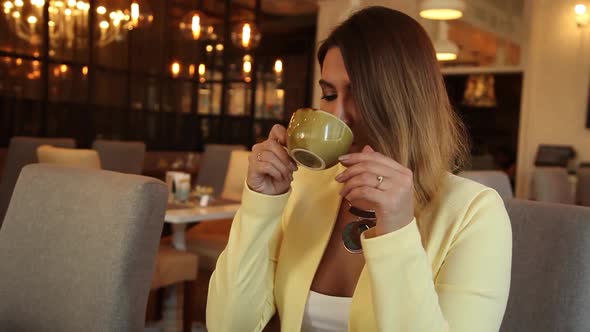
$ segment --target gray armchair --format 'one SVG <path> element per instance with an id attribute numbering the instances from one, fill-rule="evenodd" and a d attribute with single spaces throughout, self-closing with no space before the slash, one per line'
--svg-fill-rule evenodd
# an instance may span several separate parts
<path id="1" fill-rule="evenodd" d="M 590 303 L 590 208 L 568 205 L 516 200 L 508 200 L 507 209 L 511 220 L 513 235 L 512 279 L 508 304 L 501 330 L 503 332 L 520 332 L 524 331 L 547 332 L 562 331 L 575 332 L 590 331 L 590 316 L 588 310 Z"/>
<path id="2" fill-rule="evenodd" d="M 113 171 L 132 174 L 141 174 L 143 169 L 144 160 L 146 148 L 145 143 L 141 142 L 122 141 L 100 140 L 93 141 L 93 149 L 99 153 L 101 164 L 103 169 Z"/>
<path id="3" fill-rule="evenodd" d="M 513 198 L 514 196 L 510 182 L 508 177 L 505 172 L 497 171 L 466 171 L 459 174 L 459 176 L 469 179 L 482 184 L 491 188 L 497 191 L 500 196 L 505 200 Z"/>
<path id="4" fill-rule="evenodd" d="M 10 142 L 8 149 L 6 160 L 0 184 L 0 229 L 2 226 L 3 220 L 10 201 L 15 184 L 22 168 L 26 165 L 38 162 L 37 155 L 37 148 L 42 145 L 50 145 L 58 147 L 71 148 L 75 148 L 75 141 L 70 138 L 48 138 L 26 137 L 13 137 Z"/>
<path id="5" fill-rule="evenodd" d="M 573 188 L 569 180 L 567 170 L 561 167 L 537 167 L 534 172 L 533 177 L 533 196 L 534 200 L 544 202 L 568 204 L 574 204 Z"/>
<path id="6" fill-rule="evenodd" d="M 577 192 L 577 203 L 581 205 L 590 207 L 590 168 L 588 167 L 578 168 L 577 175 L 578 178 L 576 194 Z"/>
<path id="7" fill-rule="evenodd" d="M 13 195 L 0 236 L 0 331 L 142 331 L 147 300 L 154 270 L 154 264 L 166 206 L 167 188 L 161 181 L 151 178 L 104 171 L 39 164 L 23 168 Z"/>
<path id="8" fill-rule="evenodd" d="M 241 145 L 232 145 L 208 144 L 205 148 L 203 155 L 202 155 L 196 182 L 198 185 L 214 187 L 214 195 L 219 196 L 222 192 L 229 163 L 232 151 L 237 150 L 245 150 L 245 147 Z"/>

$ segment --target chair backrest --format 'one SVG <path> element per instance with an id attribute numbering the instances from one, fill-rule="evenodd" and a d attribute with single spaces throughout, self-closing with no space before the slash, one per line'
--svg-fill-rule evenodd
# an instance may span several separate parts
<path id="1" fill-rule="evenodd" d="M 248 167 L 248 159 L 250 155 L 251 151 L 233 150 L 231 155 L 228 168 L 226 174 L 222 193 L 220 198 L 235 201 L 241 201 L 243 191 L 246 179 Z"/>
<path id="2" fill-rule="evenodd" d="M 537 201 L 567 204 L 573 204 L 574 200 L 571 182 L 569 180 L 568 174 L 566 168 L 556 167 L 538 167 L 534 169 L 533 182 L 533 199 Z"/>
<path id="3" fill-rule="evenodd" d="M 577 180 L 578 178 L 576 194 L 577 198 L 577 203 L 584 206 L 590 206 L 590 168 L 579 168 L 577 172 Z"/>
<path id="4" fill-rule="evenodd" d="M 145 312 L 166 205 L 167 191 L 165 184 L 153 178 L 104 171 L 43 164 L 37 164 L 24 167 L 15 189 L 0 236 L 0 331 L 143 331 Z"/>
<path id="5" fill-rule="evenodd" d="M 62 148 L 48 145 L 43 145 L 37 148 L 37 155 L 39 163 L 50 164 L 55 164 L 82 168 L 101 169 L 101 162 L 98 154 L 95 150 Z"/>
<path id="6" fill-rule="evenodd" d="M 142 174 L 146 149 L 145 143 L 141 142 L 122 141 L 96 140 L 93 143 L 93 149 L 98 151 L 103 169 L 113 171 L 132 174 Z"/>
<path id="7" fill-rule="evenodd" d="M 245 147 L 241 145 L 231 145 L 209 144 L 205 146 L 205 150 L 200 160 L 199 170 L 198 172 L 196 184 L 202 186 L 207 186 L 212 187 L 214 191 L 214 195 L 218 196 L 222 192 L 232 150 L 245 150 Z"/>
<path id="8" fill-rule="evenodd" d="M 587 311 L 590 306 L 590 243 L 590 208 L 568 205 L 516 200 L 508 200 L 506 206 L 511 220 L 513 236 L 513 250 L 510 295 L 501 331 L 510 332 L 533 331 L 537 332 L 570 331 L 590 331 L 590 316 Z"/>
<path id="9" fill-rule="evenodd" d="M 76 144 L 74 140 L 70 138 L 47 138 L 25 137 L 13 137 L 10 142 L 7 153 L 6 160 L 0 181 L 0 228 L 2 225 L 3 219 L 9 204 L 15 184 L 22 168 L 26 165 L 38 162 L 37 155 L 37 147 L 44 144 L 62 147 L 74 148 Z"/>
<path id="10" fill-rule="evenodd" d="M 467 171 L 459 174 L 459 176 L 469 179 L 482 184 L 491 188 L 497 191 L 500 196 L 505 200 L 513 198 L 514 196 L 510 182 L 508 177 L 506 173 L 499 171 Z"/>

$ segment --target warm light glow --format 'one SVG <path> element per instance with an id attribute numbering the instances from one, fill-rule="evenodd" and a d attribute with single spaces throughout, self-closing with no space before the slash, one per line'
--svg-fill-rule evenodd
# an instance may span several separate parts
<path id="1" fill-rule="evenodd" d="M 76 7 L 78 10 L 82 10 L 86 7 L 85 6 L 84 2 L 80 1 L 78 1 L 76 5 Z"/>
<path id="2" fill-rule="evenodd" d="M 176 62 L 173 62 L 171 66 L 171 71 L 173 75 L 174 76 L 178 76 L 180 72 L 181 68 L 180 63 Z"/>
<path id="3" fill-rule="evenodd" d="M 101 15 L 107 14 L 106 13 L 107 11 L 105 7 L 103 6 L 99 6 L 97 9 L 97 13 Z"/>
<path id="4" fill-rule="evenodd" d="M 277 97 L 280 101 L 281 100 L 284 98 L 285 90 L 283 89 L 277 89 L 276 92 Z"/>
<path id="5" fill-rule="evenodd" d="M 457 19 L 462 17 L 466 7 L 464 0 L 422 0 L 420 7 L 420 16 L 427 19 L 436 20 L 452 20 Z"/>
<path id="6" fill-rule="evenodd" d="M 224 49 L 224 48 L 223 44 L 217 44 L 216 46 L 216 50 L 219 52 L 223 51 Z"/>
<path id="7" fill-rule="evenodd" d="M 241 42 L 243 47 L 246 48 L 248 48 L 250 43 L 251 37 L 251 29 L 250 25 L 246 23 L 243 27 L 242 30 L 242 38 Z"/>
<path id="8" fill-rule="evenodd" d="M 251 61 L 252 59 L 251 55 L 247 54 L 243 56 L 243 60 L 244 62 L 247 61 Z"/>
<path id="9" fill-rule="evenodd" d="M 195 71 L 195 66 L 194 64 L 190 64 L 189 67 L 189 75 L 192 77 L 194 75 Z"/>
<path id="10" fill-rule="evenodd" d="M 60 73 L 59 68 L 55 67 L 53 71 L 54 76 L 58 77 Z"/>
<path id="11" fill-rule="evenodd" d="M 42 8 L 44 6 L 45 2 L 44 0 L 31 0 L 31 4 L 36 7 L 38 8 Z"/>
<path id="12" fill-rule="evenodd" d="M 71 16 L 72 12 L 72 10 L 68 8 L 64 11 L 64 14 L 67 16 Z"/>
<path id="13" fill-rule="evenodd" d="M 40 65 L 40 62 L 36 60 L 35 59 L 32 63 L 33 68 L 37 69 L 36 68 Z"/>
<path id="14" fill-rule="evenodd" d="M 62 64 L 59 69 L 61 73 L 66 73 L 68 70 L 68 66 L 64 64 Z"/>
<path id="15" fill-rule="evenodd" d="M 432 9 L 430 10 L 425 10 L 420 12 L 420 16 L 427 19 L 436 20 L 452 20 L 460 18 L 464 15 L 461 11 L 450 9 Z"/>
<path id="16" fill-rule="evenodd" d="M 251 77 L 250 76 L 246 76 L 244 79 L 245 82 L 250 83 L 251 81 Z"/>
<path id="17" fill-rule="evenodd" d="M 62 8 L 60 7 L 64 7 L 64 5 L 63 1 L 55 1 L 54 3 L 55 7 Z"/>
<path id="18" fill-rule="evenodd" d="M 48 25 L 50 28 L 54 28 L 56 25 L 54 21 L 50 21 L 49 20 Z"/>
<path id="19" fill-rule="evenodd" d="M 37 18 L 34 16 L 30 16 L 27 18 L 27 22 L 30 24 L 32 24 L 32 25 L 37 23 Z"/>
<path id="20" fill-rule="evenodd" d="M 5 9 L 12 9 L 13 7 L 13 6 L 12 2 L 8 1 L 6 1 L 3 6 L 4 6 Z"/>
<path id="21" fill-rule="evenodd" d="M 585 5 L 581 4 L 577 4 L 575 7 L 576 19 L 577 25 L 580 27 L 584 27 L 589 24 L 590 18 L 590 17 L 587 11 L 587 7 Z"/>
<path id="22" fill-rule="evenodd" d="M 192 16 L 191 29 L 193 37 L 193 39 L 198 39 L 200 36 L 201 31 L 200 20 L 200 16 L 196 14 Z"/>
<path id="23" fill-rule="evenodd" d="M 278 59 L 275 61 L 274 68 L 275 73 L 279 74 L 282 73 L 283 69 L 283 65 L 282 60 Z"/>
<path id="24" fill-rule="evenodd" d="M 100 29 L 105 30 L 109 28 L 109 23 L 106 21 L 101 21 L 99 25 Z"/>
<path id="25" fill-rule="evenodd" d="M 67 4 L 68 4 L 69 7 L 75 7 L 76 5 L 76 0 L 68 0 Z"/>
<path id="26" fill-rule="evenodd" d="M 134 3 L 131 4 L 131 18 L 135 25 L 136 25 L 139 19 L 140 12 L 139 8 L 139 4 L 134 2 Z"/>
<path id="27" fill-rule="evenodd" d="M 86 66 L 85 65 L 82 69 L 82 74 L 85 76 L 87 76 L 88 72 L 88 67 Z"/>
<path id="28" fill-rule="evenodd" d="M 252 63 L 249 61 L 245 61 L 243 64 L 243 69 L 244 73 L 248 74 L 251 73 L 252 67 Z"/>
<path id="29" fill-rule="evenodd" d="M 213 51 L 213 46 L 211 45 L 207 45 L 206 47 L 206 51 L 209 53 Z"/>
<path id="30" fill-rule="evenodd" d="M 14 3 L 16 7 L 22 7 L 24 6 L 24 2 L 21 0 L 15 0 Z"/>
<path id="31" fill-rule="evenodd" d="M 449 61 L 456 60 L 457 58 L 457 54 L 451 53 L 437 53 L 436 56 L 438 61 Z"/>
<path id="32" fill-rule="evenodd" d="M 39 52 L 35 51 L 33 54 L 34 57 L 39 57 L 40 53 L 39 55 Z"/>
<path id="33" fill-rule="evenodd" d="M 23 60 L 21 58 L 17 58 L 15 61 L 16 65 L 20 66 L 22 64 Z"/>
<path id="34" fill-rule="evenodd" d="M 20 12 L 14 11 L 16 12 L 13 12 L 12 16 L 13 18 L 18 19 L 21 17 Z"/>
<path id="35" fill-rule="evenodd" d="M 199 64 L 198 70 L 199 76 L 204 76 L 206 72 L 206 69 L 205 64 L 201 63 L 202 64 Z"/>

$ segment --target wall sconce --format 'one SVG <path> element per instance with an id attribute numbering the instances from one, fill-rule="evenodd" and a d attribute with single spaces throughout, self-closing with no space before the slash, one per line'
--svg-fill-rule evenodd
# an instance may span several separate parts
<path id="1" fill-rule="evenodd" d="M 587 8 L 584 4 L 578 4 L 575 6 L 576 22 L 578 26 L 578 27 L 583 28 L 589 24 L 590 18 L 588 13 Z"/>

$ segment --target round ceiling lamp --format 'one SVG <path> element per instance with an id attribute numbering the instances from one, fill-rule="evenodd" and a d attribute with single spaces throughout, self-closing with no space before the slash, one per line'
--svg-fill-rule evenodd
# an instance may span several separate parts
<path id="1" fill-rule="evenodd" d="M 436 52 L 436 56 L 438 61 L 452 61 L 457 59 L 459 51 L 459 49 L 457 45 L 448 39 L 448 26 L 446 22 L 440 22 L 438 32 L 438 37 L 433 44 Z"/>
<path id="2" fill-rule="evenodd" d="M 465 10 L 465 5 L 464 1 L 460 0 L 425 0 L 421 3 L 420 10 L 420 16 L 427 19 L 436 20 L 450 20 L 457 19 L 462 17 Z"/>

